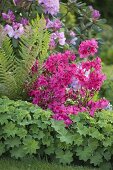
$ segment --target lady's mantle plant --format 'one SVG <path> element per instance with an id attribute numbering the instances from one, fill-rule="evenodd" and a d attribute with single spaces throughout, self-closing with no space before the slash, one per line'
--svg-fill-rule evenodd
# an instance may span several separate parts
<path id="1" fill-rule="evenodd" d="M 64 122 L 54 120 L 50 118 L 52 113 L 47 110 L 45 111 L 39 107 L 27 102 L 23 101 L 16 101 L 10 100 L 6 98 L 1 98 L 0 101 L 0 155 L 7 154 L 14 158 L 19 159 L 27 156 L 34 155 L 38 158 L 45 159 L 49 161 L 53 161 L 58 163 L 67 164 L 78 164 L 78 159 L 84 161 L 86 165 L 90 165 L 99 166 L 103 170 L 112 170 L 112 165 L 110 164 L 110 160 L 112 164 L 113 148 L 113 113 L 108 111 L 103 111 L 95 114 L 95 119 L 91 117 L 86 113 L 82 113 L 77 115 L 71 115 L 71 119 L 73 123 L 69 128 L 65 128 Z"/>
<path id="2" fill-rule="evenodd" d="M 101 99 L 97 101 L 93 100 L 94 96 L 98 93 L 102 85 L 102 84 L 106 78 L 104 74 L 102 72 L 101 64 L 101 60 L 99 57 L 95 57 L 93 56 L 97 53 L 98 47 L 98 42 L 94 39 L 90 39 L 92 40 L 88 40 L 84 41 L 80 44 L 78 52 L 80 56 L 80 58 L 85 58 L 85 60 L 81 60 L 83 61 L 77 63 L 76 58 L 76 57 L 72 52 L 68 51 L 64 53 L 58 53 L 50 55 L 48 59 L 44 62 L 43 66 L 43 70 L 41 74 L 37 76 L 36 80 L 33 84 L 31 88 L 30 94 L 33 98 L 33 103 L 38 105 L 44 109 L 51 109 L 53 112 L 53 118 L 57 120 L 64 120 L 65 124 L 68 125 L 72 123 L 71 118 L 70 120 L 69 115 L 73 114 L 75 115 L 79 113 L 80 112 L 89 112 L 90 116 L 94 116 L 95 112 L 99 110 L 103 109 L 107 107 L 109 103 L 106 99 Z M 94 59 L 90 60 L 90 58 L 91 57 Z"/>

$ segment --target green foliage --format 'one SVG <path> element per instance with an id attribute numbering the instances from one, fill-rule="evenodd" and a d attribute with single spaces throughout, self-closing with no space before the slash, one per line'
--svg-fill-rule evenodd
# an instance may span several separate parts
<path id="1" fill-rule="evenodd" d="M 67 6 L 61 3 L 60 10 L 60 11 L 62 15 L 61 19 L 62 19 L 65 24 L 67 28 L 71 28 L 75 26 L 76 18 L 76 17 L 73 10 L 69 9 L 68 8 Z"/>
<path id="2" fill-rule="evenodd" d="M 49 111 L 45 111 L 38 107 L 31 104 L 31 103 L 19 101 L 15 102 L 6 98 L 4 99 L 0 99 L 0 129 L 2 130 L 0 134 L 0 140 L 1 138 L 0 147 L 0 155 L 8 150 L 10 151 L 12 157 L 19 158 L 26 156 L 27 154 L 31 155 L 37 152 L 37 151 L 40 147 L 42 138 L 46 137 L 45 136 L 44 134 L 48 132 L 47 127 L 50 120 L 51 112 Z"/>
<path id="3" fill-rule="evenodd" d="M 109 111 L 103 111 L 96 113 L 94 118 L 90 117 L 87 113 L 81 113 L 77 115 L 71 115 L 71 119 L 73 120 L 73 124 L 69 127 L 67 129 L 62 121 L 58 121 L 51 119 L 51 112 L 47 110 L 43 110 L 37 106 L 35 106 L 30 103 L 22 101 L 14 101 L 7 99 L 9 98 L 0 99 L 0 140 L 1 138 L 0 147 L 0 156 L 6 152 L 10 153 L 11 157 L 22 158 L 28 155 L 35 155 L 43 159 L 50 160 L 55 162 L 59 162 L 65 165 L 73 163 L 76 164 L 78 158 L 83 161 L 88 165 L 90 164 L 96 166 L 103 167 L 103 163 L 107 170 L 111 169 L 111 165 L 110 162 L 113 155 L 113 113 Z"/>
<path id="4" fill-rule="evenodd" d="M 4 39 L 1 45 L 0 52 L 0 96 L 5 95 L 9 97 L 10 98 L 20 98 L 20 96 L 25 95 L 23 90 L 23 86 L 25 85 L 26 80 L 28 80 L 30 76 L 29 76 L 31 68 L 37 57 L 39 60 L 41 64 L 44 61 L 48 54 L 47 52 L 48 48 L 49 40 L 49 34 L 47 30 L 45 28 L 46 25 L 44 17 L 40 18 L 37 16 L 37 18 L 31 22 L 31 25 L 26 28 L 24 34 L 21 38 L 19 42 L 19 48 L 18 59 L 15 55 L 13 51 L 13 48 L 11 44 L 10 38 L 6 37 Z"/>

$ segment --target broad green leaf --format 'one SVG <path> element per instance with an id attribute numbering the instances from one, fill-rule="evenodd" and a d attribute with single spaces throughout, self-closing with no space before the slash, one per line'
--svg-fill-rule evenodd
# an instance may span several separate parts
<path id="1" fill-rule="evenodd" d="M 0 144 L 0 157 L 5 151 L 5 146 L 1 141 Z"/>
<path id="2" fill-rule="evenodd" d="M 15 136 L 18 130 L 18 129 L 13 122 L 11 122 L 7 123 L 3 128 L 5 134 L 6 133 L 8 137 L 12 136 L 13 138 Z"/>
<path id="3" fill-rule="evenodd" d="M 16 138 L 10 138 L 6 139 L 5 144 L 5 146 L 6 144 L 8 148 L 12 147 L 12 149 L 15 145 L 16 146 L 18 147 L 21 143 L 21 139 L 20 141 L 19 137 L 14 137 Z"/>
<path id="4" fill-rule="evenodd" d="M 56 153 L 56 158 L 58 158 L 60 162 L 61 163 L 66 164 L 70 164 L 73 160 L 72 155 L 73 157 L 73 153 L 70 151 L 69 150 L 65 151 L 61 150 L 58 150 L 54 153 Z"/>
<path id="5" fill-rule="evenodd" d="M 40 148 L 39 145 L 38 141 L 36 141 L 33 139 L 31 138 L 33 137 L 26 137 L 23 142 L 24 146 L 24 149 L 25 153 L 30 154 L 36 153 L 36 150 Z"/>

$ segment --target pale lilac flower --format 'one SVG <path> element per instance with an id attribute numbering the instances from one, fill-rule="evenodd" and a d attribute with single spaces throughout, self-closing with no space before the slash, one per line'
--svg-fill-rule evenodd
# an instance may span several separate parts
<path id="1" fill-rule="evenodd" d="M 47 21 L 46 28 L 48 29 L 49 28 L 53 28 L 53 21 L 52 21 L 49 19 L 45 20 Z"/>
<path id="2" fill-rule="evenodd" d="M 8 36 L 12 38 L 14 35 L 14 31 L 12 27 L 13 26 L 11 26 L 7 24 L 4 28 L 4 30 L 8 35 Z"/>
<path id="3" fill-rule="evenodd" d="M 94 10 L 92 5 L 90 5 L 89 8 L 92 12 Z"/>
<path id="4" fill-rule="evenodd" d="M 79 90 L 81 86 L 79 82 L 76 78 L 73 78 L 71 85 L 69 87 L 73 89 L 75 91 Z"/>
<path id="5" fill-rule="evenodd" d="M 2 16 L 5 21 L 6 19 L 6 21 L 11 23 L 15 21 L 15 17 L 14 13 L 10 10 L 9 9 L 8 13 L 2 13 Z"/>
<path id="6" fill-rule="evenodd" d="M 75 37 L 76 36 L 75 32 L 71 30 L 69 33 L 69 34 L 71 37 Z"/>
<path id="7" fill-rule="evenodd" d="M 13 23 L 14 35 L 15 40 L 16 39 L 20 38 L 20 37 L 24 32 L 24 28 L 22 24 L 18 23 L 14 22 L 16 23 Z"/>
<path id="8" fill-rule="evenodd" d="M 57 33 L 59 44 L 63 46 L 64 45 L 65 45 L 66 38 L 65 37 L 64 32 L 59 32 L 61 33 Z"/>
<path id="9" fill-rule="evenodd" d="M 22 24 L 18 23 L 13 23 L 13 26 L 8 25 L 8 24 L 4 27 L 4 31 L 8 34 L 8 36 L 12 38 L 13 37 L 16 39 L 20 38 L 20 37 L 24 32 L 24 28 Z"/>
<path id="10" fill-rule="evenodd" d="M 113 110 L 113 106 L 109 103 L 107 107 L 104 108 L 104 110 L 112 111 Z"/>
<path id="11" fill-rule="evenodd" d="M 39 0 L 39 2 L 38 0 L 39 4 L 43 6 L 44 10 L 44 12 L 52 15 L 56 15 L 59 11 L 59 0 Z"/>
<path id="12" fill-rule="evenodd" d="M 75 45 L 76 45 L 76 41 L 79 39 L 76 37 L 74 38 L 70 41 L 70 44 Z"/>
<path id="13" fill-rule="evenodd" d="M 19 28 L 16 30 L 15 31 L 14 38 L 16 39 L 20 38 L 20 37 L 24 32 L 24 28 L 22 24 L 20 24 Z"/>
<path id="14" fill-rule="evenodd" d="M 56 47 L 56 42 L 55 41 L 57 38 L 57 34 L 56 33 L 52 33 L 50 39 L 49 47 L 51 51 L 52 50 Z"/>
<path id="15" fill-rule="evenodd" d="M 60 45 L 63 45 L 61 46 L 65 45 L 65 41 L 66 39 L 64 33 L 65 32 L 57 32 L 59 31 L 56 32 L 51 34 L 50 43 L 49 45 L 52 47 L 56 47 L 56 42 L 54 41 L 58 41 Z"/>
<path id="16" fill-rule="evenodd" d="M 56 33 L 52 33 L 51 35 L 51 39 L 57 40 L 56 39 L 58 38 L 58 34 Z"/>

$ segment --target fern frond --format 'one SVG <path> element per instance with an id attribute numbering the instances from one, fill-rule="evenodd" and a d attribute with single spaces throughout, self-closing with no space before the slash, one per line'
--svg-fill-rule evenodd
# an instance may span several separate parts
<path id="1" fill-rule="evenodd" d="M 2 43 L 2 47 L 0 49 L 0 53 L 2 54 L 1 58 L 2 62 L 1 60 L 3 66 L 4 63 L 5 65 L 5 66 L 7 69 L 7 71 L 10 71 L 14 69 L 14 62 L 15 56 L 14 58 L 13 48 L 11 44 L 11 41 L 9 37 L 6 37 Z"/>
<path id="2" fill-rule="evenodd" d="M 29 26 L 25 29 L 25 33 L 24 34 L 21 38 L 19 44 L 19 49 L 20 49 L 19 53 L 19 57 L 18 59 L 14 56 L 13 49 L 10 39 L 7 36 L 2 43 L 2 47 L 0 49 L 0 94 L 5 95 L 6 95 L 10 98 L 14 97 L 17 98 L 23 94 L 23 86 L 25 83 L 27 79 L 28 81 L 30 71 L 32 66 L 37 58 L 39 58 L 40 62 L 44 61 L 47 56 L 47 53 L 49 41 L 49 34 L 47 30 L 46 29 L 46 22 L 43 15 L 41 19 L 38 15 L 37 18 L 31 22 L 30 28 Z"/>
<path id="3" fill-rule="evenodd" d="M 30 29 L 29 26 L 25 31 L 25 33 L 21 39 L 20 46 L 21 51 L 20 52 L 21 61 L 22 62 L 18 63 L 18 66 L 15 71 L 15 78 L 18 86 L 22 87 L 23 85 L 23 81 L 24 83 L 26 79 L 28 79 L 29 74 L 30 70 L 36 59 L 37 58 L 41 57 L 41 59 L 45 57 L 47 57 L 47 53 L 49 41 L 49 34 L 47 30 L 45 29 L 46 27 L 46 23 L 44 18 L 39 18 L 39 16 L 38 15 L 36 19 L 32 21 Z M 21 80 L 20 78 L 21 75 Z"/>
<path id="4" fill-rule="evenodd" d="M 10 56 L 6 55 L 7 52 L 6 52 L 4 45 L 3 48 L 0 48 L 0 95 L 5 95 L 11 98 L 12 98 L 13 94 L 14 96 L 16 92 L 16 83 L 13 75 L 11 71 L 13 66 L 13 56 L 11 54 L 13 53 L 10 53 L 12 50 L 8 48 L 7 50 L 9 50 Z M 7 41 L 6 41 L 4 42 L 9 42 Z"/>

